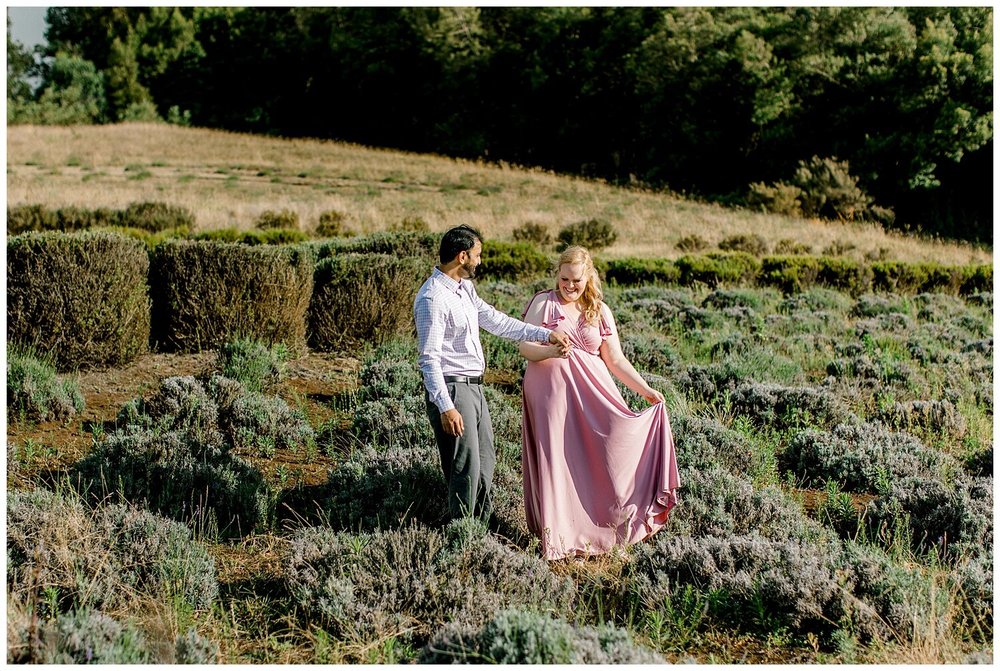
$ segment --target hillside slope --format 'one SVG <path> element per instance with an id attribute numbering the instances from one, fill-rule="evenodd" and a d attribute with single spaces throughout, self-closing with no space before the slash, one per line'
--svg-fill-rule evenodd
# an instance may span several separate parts
<path id="1" fill-rule="evenodd" d="M 855 258 L 870 256 L 912 261 L 936 261 L 948 264 L 991 261 L 991 250 L 886 232 L 875 225 L 825 222 L 737 210 L 686 200 L 670 194 L 645 192 L 536 170 L 374 149 L 327 141 L 273 138 L 156 124 L 125 124 L 104 126 L 64 127 L 10 126 L 7 130 L 7 206 L 30 204 L 119 208 L 136 201 L 162 201 L 187 207 L 195 214 L 198 229 L 229 227 L 247 229 L 264 210 L 293 210 L 306 231 L 315 227 L 321 212 L 340 211 L 347 226 L 357 232 L 381 231 L 409 219 L 421 219 L 437 232 L 464 222 L 480 229 L 488 238 L 511 239 L 513 230 L 528 221 L 544 225 L 554 236 L 562 226 L 595 217 L 613 223 L 619 240 L 602 254 L 607 257 L 640 256 L 678 257 L 677 241 L 687 235 L 700 235 L 712 247 L 731 235 L 760 234 L 772 250 L 780 239 L 805 244 L 818 254 L 832 246 Z"/>

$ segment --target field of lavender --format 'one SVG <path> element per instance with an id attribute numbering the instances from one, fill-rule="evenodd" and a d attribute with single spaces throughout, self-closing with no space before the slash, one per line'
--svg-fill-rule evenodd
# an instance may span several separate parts
<path id="1" fill-rule="evenodd" d="M 647 287 L 606 289 L 630 361 L 667 397 L 681 476 L 680 502 L 666 529 L 647 542 L 583 562 L 542 560 L 525 523 L 520 468 L 520 375 L 524 366 L 514 344 L 486 335 L 488 395 L 497 439 L 496 511 L 490 523 L 445 522 L 444 484 L 424 408 L 414 339 L 394 339 L 361 355 L 355 381 L 324 400 L 329 417 L 319 423 L 277 393 L 287 369 L 285 352 L 253 342 L 227 343 L 208 375 L 171 377 L 122 407 L 115 420 L 94 434 L 93 449 L 58 477 L 21 473 L 24 446 L 8 442 L 8 514 L 8 662 L 533 663 L 753 662 L 895 663 L 992 661 L 993 628 L 992 294 L 851 295 L 818 287 L 787 296 L 772 288 Z M 479 294 L 509 314 L 519 314 L 529 298 L 549 281 L 483 281 Z M 322 464 L 328 474 L 315 485 L 291 484 L 285 463 Z M 646 402 L 622 388 L 634 409 Z"/>

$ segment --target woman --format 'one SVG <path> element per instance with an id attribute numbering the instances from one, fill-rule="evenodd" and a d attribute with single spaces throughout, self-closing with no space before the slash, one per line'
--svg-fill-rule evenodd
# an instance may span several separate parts
<path id="1" fill-rule="evenodd" d="M 602 300 L 601 284 L 588 251 L 575 245 L 560 255 L 555 289 L 535 294 L 523 315 L 525 322 L 568 334 L 574 349 L 564 356 L 558 347 L 537 343 L 522 342 L 518 349 L 528 361 L 523 383 L 523 439 L 522 462 L 528 527 L 541 538 L 543 555 L 548 559 L 606 553 L 615 545 L 633 544 L 649 537 L 663 526 L 675 502 L 679 483 L 671 430 L 662 394 L 649 386 L 623 354 L 612 314 Z M 637 414 L 629 410 L 611 375 L 654 405 Z"/>

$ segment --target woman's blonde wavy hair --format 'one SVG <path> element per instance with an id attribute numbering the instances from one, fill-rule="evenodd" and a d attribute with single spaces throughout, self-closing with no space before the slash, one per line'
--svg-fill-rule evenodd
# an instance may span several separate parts
<path id="1" fill-rule="evenodd" d="M 558 295 L 558 277 L 562 264 L 580 264 L 584 266 L 584 276 L 587 280 L 587 285 L 579 300 L 580 309 L 587 324 L 596 325 L 600 317 L 600 312 L 603 296 L 600 279 L 590 254 L 586 249 L 580 246 L 570 246 L 561 253 L 556 268 L 556 291 Z"/>

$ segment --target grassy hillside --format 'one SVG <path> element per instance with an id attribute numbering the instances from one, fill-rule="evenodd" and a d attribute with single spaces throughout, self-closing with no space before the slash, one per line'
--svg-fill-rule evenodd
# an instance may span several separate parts
<path id="1" fill-rule="evenodd" d="M 677 240 L 696 233 L 713 246 L 731 235 L 757 233 L 772 246 L 784 239 L 808 245 L 817 254 L 832 245 L 859 259 L 867 255 L 909 261 L 935 261 L 952 264 L 991 261 L 989 249 L 886 232 L 874 225 L 824 222 L 736 210 L 686 200 L 672 195 L 632 190 L 541 171 L 368 148 L 326 141 L 280 139 L 163 125 L 127 124 L 114 126 L 60 127 L 11 126 L 7 136 L 7 204 L 120 208 L 137 201 L 164 201 L 191 209 L 201 230 L 225 227 L 248 228 L 262 211 L 287 209 L 297 212 L 304 229 L 314 228 L 322 212 L 334 210 L 342 213 L 349 228 L 360 233 L 387 229 L 407 219 L 420 218 L 436 232 L 464 222 L 477 227 L 489 238 L 511 239 L 513 229 L 529 221 L 545 225 L 553 235 L 565 225 L 596 217 L 611 222 L 620 237 L 604 256 L 678 257 Z"/>

